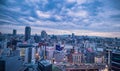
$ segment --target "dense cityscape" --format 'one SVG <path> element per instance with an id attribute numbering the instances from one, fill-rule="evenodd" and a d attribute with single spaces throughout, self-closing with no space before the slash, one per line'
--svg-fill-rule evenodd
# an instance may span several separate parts
<path id="1" fill-rule="evenodd" d="M 120 0 L 0 0 L 0 71 L 120 71 Z"/>
<path id="2" fill-rule="evenodd" d="M 13 33 L 9 34 L 6 34 L 0 33 L 0 71 L 120 71 L 120 38 L 97 37 L 98 36 L 78 36 L 75 34 L 74 33 L 66 35 L 51 35 L 47 34 L 47 31 L 43 30 L 38 34 L 32 35 L 31 32 L 32 28 L 30 26 L 26 26 L 25 29 L 25 34 L 17 34 L 17 30 L 15 29 L 13 29 Z"/>

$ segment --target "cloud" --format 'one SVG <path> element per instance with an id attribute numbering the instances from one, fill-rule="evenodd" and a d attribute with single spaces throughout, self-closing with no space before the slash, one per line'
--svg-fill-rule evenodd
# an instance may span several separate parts
<path id="1" fill-rule="evenodd" d="M 45 12 L 43 12 L 39 10 L 36 11 L 36 12 L 39 17 L 48 18 L 50 18 L 50 14 L 49 14 Z"/>
<path id="2" fill-rule="evenodd" d="M 120 32 L 120 14 L 119 2 L 118 0 L 113 1 L 95 0 L 64 0 L 60 1 L 56 0 L 23 0 L 19 1 L 13 0 L 15 1 L 8 0 L 7 1 L 3 1 L 0 5 L 0 26 L 2 29 L 2 31 L 7 32 L 10 31 L 10 24 L 11 25 L 13 25 L 12 29 L 18 27 L 19 27 L 18 31 L 21 33 L 24 32 L 24 26 L 30 25 L 32 28 L 33 33 L 37 33 L 41 32 L 36 30 L 45 30 L 43 29 L 47 30 L 48 33 L 53 34 L 70 34 L 73 32 L 78 35 L 82 35 L 101 36 L 109 36 L 113 37 L 114 35 L 118 37 L 120 37 L 120 35 L 117 33 Z M 116 6 L 115 3 L 115 2 L 117 2 Z M 7 28 L 6 30 L 3 29 L 6 28 Z M 6 27 L 8 26 L 9 28 Z"/>
<path id="3" fill-rule="evenodd" d="M 58 20 L 62 20 L 62 16 L 56 15 L 53 16 Z"/>
<path id="4" fill-rule="evenodd" d="M 83 17 L 84 18 L 88 16 L 88 13 L 86 11 L 82 10 L 75 12 L 69 11 L 68 14 L 69 15 L 73 17 L 73 16 L 78 17 Z"/>
<path id="5" fill-rule="evenodd" d="M 86 2 L 86 0 L 66 0 L 71 3 L 74 2 L 79 3 L 77 4 L 82 4 Z"/>
<path id="6" fill-rule="evenodd" d="M 27 19 L 31 21 L 36 21 L 38 19 L 33 18 L 35 17 L 29 16 Z"/>
<path id="7" fill-rule="evenodd" d="M 92 0 L 67 0 L 67 2 L 71 3 L 76 2 L 77 4 L 81 4 L 89 2 L 92 2 Z"/>
<path id="8" fill-rule="evenodd" d="M 35 7 L 33 8 L 38 9 L 40 4 L 40 6 L 45 6 L 48 2 L 48 0 L 25 0 L 25 4 L 26 4 L 30 7 Z"/>

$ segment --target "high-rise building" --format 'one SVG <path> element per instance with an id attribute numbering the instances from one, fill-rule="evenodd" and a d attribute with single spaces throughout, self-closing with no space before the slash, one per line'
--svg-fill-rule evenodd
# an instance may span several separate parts
<path id="1" fill-rule="evenodd" d="M 74 39 L 75 38 L 75 34 L 73 32 L 72 34 L 72 38 Z"/>
<path id="2" fill-rule="evenodd" d="M 112 51 L 111 49 L 106 49 L 105 52 L 106 63 L 107 63 L 110 68 L 111 63 L 111 59 Z"/>
<path id="3" fill-rule="evenodd" d="M 26 64 L 27 63 L 34 63 L 35 61 L 35 54 L 36 52 L 34 47 L 32 46 L 34 45 L 26 44 L 19 44 L 18 46 L 20 49 L 20 56 L 24 58 Z"/>
<path id="4" fill-rule="evenodd" d="M 86 57 L 86 63 L 94 63 L 95 59 L 94 61 L 95 55 L 96 54 L 89 52 L 87 52 Z"/>
<path id="5" fill-rule="evenodd" d="M 17 30 L 15 29 L 13 29 L 13 35 L 14 37 L 17 33 Z"/>
<path id="6" fill-rule="evenodd" d="M 47 34 L 46 31 L 42 30 L 41 33 L 41 37 L 42 39 L 46 39 L 47 38 Z"/>
<path id="7" fill-rule="evenodd" d="M 46 48 L 47 54 L 47 59 L 50 60 L 53 58 L 53 54 L 55 49 L 54 47 L 48 47 Z"/>
<path id="8" fill-rule="evenodd" d="M 37 43 L 41 40 L 39 39 L 40 37 L 36 34 L 34 37 L 35 42 Z"/>
<path id="9" fill-rule="evenodd" d="M 120 51 L 114 51 L 112 52 L 111 63 L 111 69 L 114 71 L 120 71 Z"/>
<path id="10" fill-rule="evenodd" d="M 25 40 L 26 42 L 29 38 L 30 40 L 31 34 L 31 28 L 28 26 L 26 26 L 25 29 Z"/>

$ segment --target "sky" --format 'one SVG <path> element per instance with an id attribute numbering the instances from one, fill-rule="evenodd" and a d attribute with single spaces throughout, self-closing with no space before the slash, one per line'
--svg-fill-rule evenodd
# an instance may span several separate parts
<path id="1" fill-rule="evenodd" d="M 12 33 L 12 29 L 16 29 L 18 34 L 24 34 L 25 28 L 25 26 L 30 26 L 32 30 L 32 34 L 40 34 L 42 30 L 44 30 L 49 34 L 54 34 L 58 35 L 65 34 L 69 34 L 73 33 L 76 35 L 84 35 L 93 36 L 112 37 L 120 37 L 120 0 L 0 0 L 0 32 L 5 33 Z"/>

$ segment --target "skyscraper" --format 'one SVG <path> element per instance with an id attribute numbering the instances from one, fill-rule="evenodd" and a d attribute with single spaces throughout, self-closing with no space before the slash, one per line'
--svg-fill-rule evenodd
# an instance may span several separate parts
<path id="1" fill-rule="evenodd" d="M 16 29 L 13 29 L 13 35 L 14 37 L 17 33 Z"/>
<path id="2" fill-rule="evenodd" d="M 41 33 L 41 35 L 42 39 L 46 39 L 47 38 L 47 34 L 46 31 L 42 30 Z"/>
<path id="3" fill-rule="evenodd" d="M 36 34 L 35 33 L 34 39 L 37 44 L 40 40 L 40 37 Z"/>
<path id="4" fill-rule="evenodd" d="M 29 38 L 30 40 L 31 34 L 31 28 L 28 26 L 26 26 L 25 29 L 25 40 L 26 42 Z"/>

